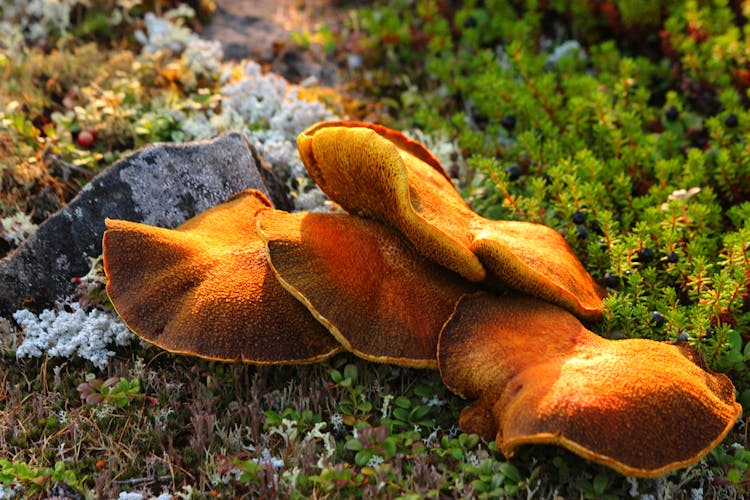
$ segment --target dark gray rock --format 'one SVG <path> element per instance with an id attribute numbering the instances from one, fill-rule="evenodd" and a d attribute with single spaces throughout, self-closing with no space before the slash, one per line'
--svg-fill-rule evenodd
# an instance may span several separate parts
<path id="1" fill-rule="evenodd" d="M 250 4 L 234 2 L 227 5 L 222 2 L 217 4 L 217 10 L 202 28 L 201 37 L 220 41 L 223 47 L 225 59 L 237 61 L 250 58 L 267 62 L 272 60 L 274 56 L 274 45 L 282 41 L 286 42 L 290 39 L 287 31 L 277 23 L 265 16 Z"/>
<path id="2" fill-rule="evenodd" d="M 222 42 L 224 60 L 235 60 L 252 59 L 256 61 L 266 63 L 273 72 L 279 74 L 292 83 L 298 83 L 313 76 L 319 83 L 330 86 L 338 84 L 340 80 L 339 70 L 336 61 L 331 59 L 319 43 L 314 42 L 305 48 L 291 39 L 290 30 L 301 32 L 314 32 L 317 25 L 325 25 L 334 31 L 347 11 L 335 6 L 335 2 L 328 0 L 246 0 L 240 2 L 233 0 L 217 0 L 215 12 L 202 28 L 201 37 Z"/>
<path id="3" fill-rule="evenodd" d="M 40 225 L 35 234 L 14 251 L 0 261 L 0 316 L 7 316 L 20 307 L 39 309 L 50 306 L 56 299 L 71 293 L 75 288 L 72 278 L 85 275 L 90 267 L 89 258 L 100 255 L 105 217 L 123 219 L 172 228 L 189 218 L 224 201 L 233 194 L 244 189 L 253 188 L 264 192 L 278 208 L 290 209 L 291 203 L 283 183 L 278 181 L 268 165 L 242 135 L 228 132 L 212 140 L 180 144 L 158 144 L 146 147 L 115 163 L 99 174 L 66 206 Z"/>

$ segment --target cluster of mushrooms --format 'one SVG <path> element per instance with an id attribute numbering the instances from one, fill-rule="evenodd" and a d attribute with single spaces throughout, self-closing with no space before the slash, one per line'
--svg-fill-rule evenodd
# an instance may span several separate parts
<path id="1" fill-rule="evenodd" d="M 472 402 L 460 415 L 461 430 L 493 440 L 507 458 L 522 444 L 554 443 L 627 475 L 651 478 L 698 461 L 725 437 L 742 411 L 729 378 L 708 370 L 698 351 L 685 343 L 672 344 L 640 339 L 609 341 L 587 330 L 579 320 L 601 319 L 605 291 L 592 279 L 559 233 L 543 225 L 514 221 L 489 221 L 468 208 L 438 160 L 423 146 L 400 133 L 375 124 L 339 121 L 318 123 L 302 133 L 296 143 L 312 179 L 348 213 L 292 213 L 276 210 L 259 191 L 246 190 L 172 230 L 119 220 L 108 220 L 104 241 L 104 266 L 108 278 L 107 291 L 119 315 L 137 335 L 168 351 L 215 360 L 259 364 L 313 363 L 324 360 L 345 349 L 367 360 L 411 367 L 438 369 L 447 388 Z"/>

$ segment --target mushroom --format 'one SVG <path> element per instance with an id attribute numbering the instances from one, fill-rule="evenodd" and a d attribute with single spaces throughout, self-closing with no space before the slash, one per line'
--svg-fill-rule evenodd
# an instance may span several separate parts
<path id="1" fill-rule="evenodd" d="M 477 290 L 474 286 L 454 273 L 433 263 L 417 253 L 413 246 L 394 230 L 378 222 L 346 214 L 314 213 L 290 213 L 266 210 L 258 216 L 258 231 L 267 244 L 269 261 L 279 282 L 293 295 L 299 299 L 345 348 L 366 359 L 418 368 L 436 368 L 437 337 L 460 295 Z"/>
<path id="2" fill-rule="evenodd" d="M 612 468 L 626 476 L 655 477 L 698 461 L 725 437 L 743 410 L 735 400 L 735 389 L 727 377 L 707 370 L 698 351 L 684 343 L 671 344 L 642 339 L 607 340 L 585 329 L 575 317 L 557 306 L 522 296 L 498 296 L 482 292 L 462 298 L 441 333 L 438 350 L 438 363 L 442 378 L 448 388 L 465 398 L 477 400 L 460 415 L 460 426 L 464 432 L 479 434 L 490 440 L 509 458 L 523 444 L 543 443 L 560 445 L 586 458 Z"/>
<path id="3" fill-rule="evenodd" d="M 639 339 L 607 341 L 584 328 L 572 312 L 586 319 L 601 316 L 602 292 L 558 233 L 541 225 L 510 221 L 489 221 L 470 211 L 435 157 L 420 144 L 382 126 L 352 122 L 327 122 L 311 127 L 298 138 L 300 152 L 312 176 L 330 196 L 352 214 L 289 213 L 275 210 L 260 192 L 248 190 L 170 230 L 126 221 L 108 220 L 104 241 L 104 267 L 108 278 L 107 291 L 120 317 L 141 337 L 169 351 L 216 360 L 264 364 L 309 363 L 323 360 L 345 348 L 366 359 L 413 367 L 438 368 L 447 388 L 474 402 L 460 414 L 461 429 L 494 440 L 507 457 L 521 445 L 536 443 L 557 444 L 627 475 L 652 477 L 696 462 L 723 439 L 741 413 L 730 379 L 707 369 L 698 351 L 686 345 Z M 500 290 L 507 285 L 535 296 L 478 292 L 478 281 Z"/>
<path id="4" fill-rule="evenodd" d="M 553 229 L 539 224 L 515 221 L 494 221 L 483 218 L 468 207 L 439 162 L 425 147 L 400 133 L 378 125 L 358 122 L 333 121 L 317 123 L 298 136 L 297 142 L 301 157 L 311 176 L 328 196 L 349 212 L 381 220 L 400 230 L 423 255 L 473 281 L 485 280 L 499 290 L 508 285 L 522 291 L 563 306 L 583 318 L 600 319 L 602 311 L 604 291 L 587 272 L 563 237 Z"/>
<path id="5" fill-rule="evenodd" d="M 168 351 L 222 361 L 238 361 L 257 364 L 310 363 L 326 359 L 341 350 L 339 343 L 311 316 L 306 308 L 281 287 L 267 264 L 264 244 L 256 232 L 255 214 L 271 209 L 271 203 L 258 191 L 248 190 L 236 194 L 227 201 L 191 219 L 174 229 L 166 229 L 120 220 L 108 220 L 103 242 L 104 269 L 108 278 L 107 291 L 116 310 L 127 325 L 142 338 Z"/>

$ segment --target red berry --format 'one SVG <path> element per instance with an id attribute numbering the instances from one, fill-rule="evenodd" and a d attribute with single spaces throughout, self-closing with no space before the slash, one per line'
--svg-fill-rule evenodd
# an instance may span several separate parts
<path id="1" fill-rule="evenodd" d="M 92 146 L 95 140 L 94 134 L 88 130 L 82 130 L 77 137 L 77 142 L 80 146 L 84 148 L 88 148 Z"/>

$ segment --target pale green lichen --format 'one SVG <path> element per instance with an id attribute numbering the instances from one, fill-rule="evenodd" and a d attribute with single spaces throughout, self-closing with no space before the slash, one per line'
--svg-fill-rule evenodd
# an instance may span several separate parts
<path id="1" fill-rule="evenodd" d="M 69 358 L 75 355 L 88 360 L 101 369 L 107 366 L 109 359 L 116 353 L 108 347 L 127 345 L 134 339 L 133 335 L 119 318 L 113 313 L 95 309 L 87 311 L 76 303 L 68 305 L 72 311 L 47 309 L 37 315 L 27 310 L 18 310 L 12 316 L 22 329 L 22 341 L 16 350 L 16 357 L 37 357 L 45 355 Z"/>

